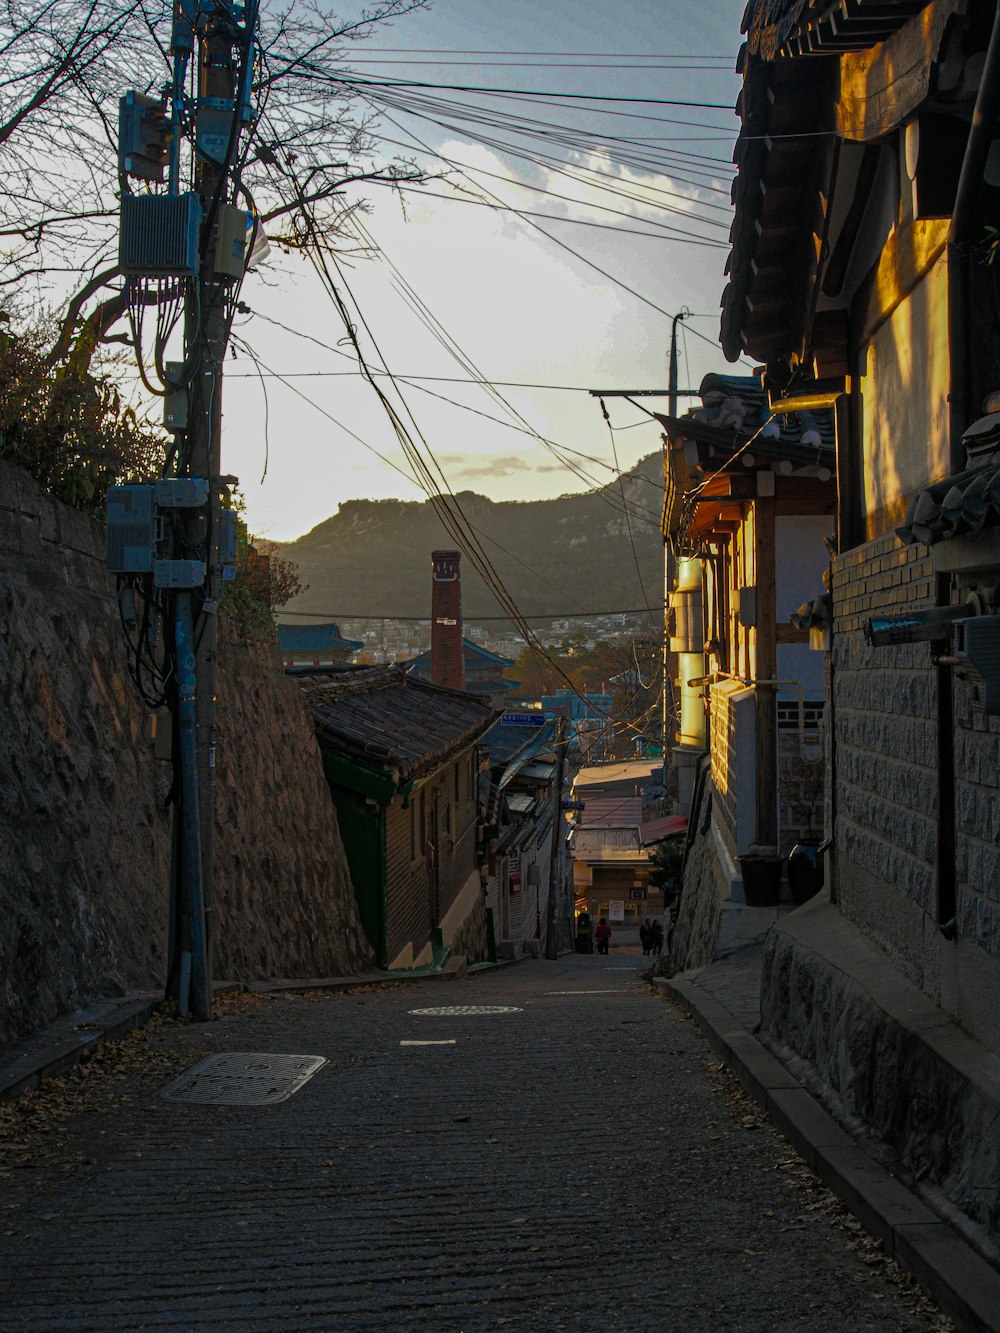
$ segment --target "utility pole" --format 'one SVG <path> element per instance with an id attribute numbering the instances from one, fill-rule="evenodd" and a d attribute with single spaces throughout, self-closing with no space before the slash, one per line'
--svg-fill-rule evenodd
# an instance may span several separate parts
<path id="1" fill-rule="evenodd" d="M 229 338 L 229 307 L 234 281 L 223 252 L 227 242 L 232 250 L 232 213 L 227 198 L 230 169 L 238 147 L 240 123 L 247 100 L 252 28 L 241 32 L 231 4 L 218 5 L 200 37 L 197 76 L 197 147 L 195 188 L 201 202 L 203 222 L 199 249 L 200 269 L 196 291 L 189 295 L 185 324 L 185 361 L 196 369 L 190 383 L 190 410 L 185 459 L 186 475 L 209 479 L 208 505 L 193 517 L 186 537 L 206 552 L 208 573 L 196 650 L 198 799 L 202 866 L 206 985 L 205 995 L 192 994 L 196 1016 L 208 1016 L 211 1008 L 215 841 L 215 718 L 218 630 L 217 608 L 221 590 L 220 534 L 223 487 L 221 452 L 223 367 Z M 243 46 L 241 86 L 237 88 L 234 49 Z M 248 25 L 254 22 L 257 5 L 248 3 L 242 15 Z M 241 259 L 245 242 L 245 225 L 238 249 Z"/>
<path id="2" fill-rule="evenodd" d="M 662 654 L 661 732 L 661 765 L 663 786 L 666 786 L 668 766 L 668 730 L 671 713 L 672 692 L 669 665 L 670 655 L 667 616 L 674 575 L 671 565 L 671 551 L 670 544 L 664 535 L 664 572 Z M 678 404 L 678 361 L 677 330 L 679 322 L 689 317 L 691 313 L 687 306 L 672 317 L 668 369 L 668 416 L 676 419 Z M 664 477 L 671 464 L 669 438 L 664 436 Z"/>
<path id="3" fill-rule="evenodd" d="M 556 719 L 556 772 L 553 822 L 550 855 L 549 886 L 546 921 L 545 956 L 547 960 L 556 960 L 558 956 L 558 944 L 556 939 L 557 897 L 561 888 L 563 815 L 562 810 L 562 792 L 567 741 L 565 717 L 560 713 Z"/>
<path id="4" fill-rule="evenodd" d="M 154 486 L 119 487 L 109 497 L 109 569 L 130 578 L 164 626 L 163 696 L 173 716 L 172 744 L 174 829 L 172 842 L 169 992 L 182 1012 L 203 1020 L 211 1017 L 215 814 L 215 731 L 217 614 L 225 580 L 235 574 L 236 516 L 221 503 L 234 480 L 221 471 L 222 376 L 231 320 L 244 270 L 250 214 L 234 205 L 241 132 L 252 118 L 249 94 L 261 0 L 175 0 L 171 36 L 172 79 L 158 99 L 132 90 L 121 99 L 119 165 L 123 182 L 119 261 L 133 299 L 149 306 L 184 300 L 183 361 L 167 363 L 159 331 L 153 361 L 165 392 L 165 425 L 176 435 L 169 468 Z M 126 186 L 129 177 L 168 187 L 135 195 Z M 142 515 L 145 543 L 126 524 L 138 511 Z M 113 507 L 125 536 L 111 540 Z M 189 154 L 182 160 L 182 140 L 189 140 Z"/>
<path id="5" fill-rule="evenodd" d="M 665 392 L 661 389 L 609 390 L 589 390 L 589 395 L 600 399 L 618 397 L 629 399 L 647 397 L 668 397 L 668 416 L 676 418 L 679 397 L 700 397 L 700 390 L 678 388 L 678 358 L 677 335 L 678 324 L 693 314 L 686 306 L 672 317 L 668 365 L 668 386 Z M 661 730 L 663 780 L 666 781 L 668 731 L 670 712 L 669 674 L 668 665 L 669 650 L 666 620 L 672 576 L 669 547 L 664 545 L 664 585 L 662 634 L 663 638 L 662 653 Z M 664 470 L 669 466 L 669 454 L 665 443 Z"/>

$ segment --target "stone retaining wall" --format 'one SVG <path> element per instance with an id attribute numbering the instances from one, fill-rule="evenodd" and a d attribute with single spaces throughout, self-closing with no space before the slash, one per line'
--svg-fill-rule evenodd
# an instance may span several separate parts
<path id="1" fill-rule="evenodd" d="M 761 1038 L 848 1125 L 875 1135 L 899 1173 L 941 1211 L 956 1208 L 985 1252 L 996 1254 L 1000 1238 L 1000 1140 L 995 1132 L 1000 1110 L 1000 1059 L 981 1048 L 892 967 L 885 955 L 821 896 L 784 919 L 766 937 L 761 982 Z"/>
<path id="2" fill-rule="evenodd" d="M 0 1043 L 9 1043 L 90 999 L 131 989 L 159 989 L 165 983 L 170 851 L 169 767 L 153 758 L 148 715 L 126 674 L 126 644 L 104 563 L 102 526 L 54 502 L 21 470 L 0 462 L 0 896 Z M 247 980 L 273 976 L 341 974 L 367 967 L 371 956 L 358 920 L 335 816 L 311 728 L 294 687 L 282 676 L 275 657 L 260 659 L 231 649 L 220 654 L 215 925 L 216 976 Z"/>

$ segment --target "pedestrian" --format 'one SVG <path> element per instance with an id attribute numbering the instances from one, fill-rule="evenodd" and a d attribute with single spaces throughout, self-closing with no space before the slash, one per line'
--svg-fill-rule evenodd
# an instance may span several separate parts
<path id="1" fill-rule="evenodd" d="M 597 953 L 607 955 L 609 951 L 609 945 L 612 932 L 610 926 L 604 917 L 601 917 L 598 925 L 595 931 L 595 938 L 597 945 Z"/>
<path id="2" fill-rule="evenodd" d="M 658 919 L 651 924 L 651 953 L 659 958 L 662 954 L 664 939 L 664 932 L 662 922 Z"/>
<path id="3" fill-rule="evenodd" d="M 646 956 L 650 954 L 652 947 L 652 926 L 649 918 L 645 918 L 641 924 L 639 930 L 639 936 L 643 955 Z"/>

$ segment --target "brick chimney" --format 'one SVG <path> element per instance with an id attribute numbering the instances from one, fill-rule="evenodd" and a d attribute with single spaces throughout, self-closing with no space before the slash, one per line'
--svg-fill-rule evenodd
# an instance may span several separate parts
<path id="1" fill-rule="evenodd" d="M 438 550 L 432 552 L 431 679 L 433 683 L 455 689 L 464 689 L 465 683 L 460 571 L 460 552 L 455 550 Z"/>

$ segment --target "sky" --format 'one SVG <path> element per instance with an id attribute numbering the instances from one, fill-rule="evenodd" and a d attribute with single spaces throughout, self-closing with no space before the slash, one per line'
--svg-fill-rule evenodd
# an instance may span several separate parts
<path id="1" fill-rule="evenodd" d="M 409 108 L 383 107 L 378 130 L 385 152 L 413 158 L 433 179 L 400 197 L 382 186 L 351 186 L 351 199 L 364 199 L 371 257 L 347 256 L 337 279 L 370 364 L 387 367 L 397 379 L 407 411 L 452 491 L 474 490 L 498 500 L 546 498 L 606 483 L 660 446 L 660 427 L 624 399 L 606 399 L 611 428 L 588 389 L 666 389 L 672 317 L 686 309 L 691 317 L 678 323 L 679 387 L 695 388 L 705 372 L 730 369 L 716 343 L 728 237 L 737 80 L 734 72 L 744 0 L 623 0 L 616 6 L 536 0 L 436 0 L 430 9 L 407 15 L 350 52 L 352 68 L 366 79 L 507 88 L 534 94 L 529 100 L 437 89 L 371 90 Z M 239 318 L 224 387 L 223 470 L 239 477 L 252 532 L 281 542 L 303 535 L 352 497 L 422 499 L 376 394 L 360 375 L 337 311 L 306 260 L 275 256 L 244 282 L 242 300 L 252 313 Z M 532 118 L 529 135 L 468 120 L 468 109 Z M 722 108 L 682 107 L 600 98 L 712 103 Z M 436 99 L 414 115 L 412 96 Z M 587 93 L 589 103 L 555 95 Z M 644 404 L 665 411 L 664 397 Z M 506 203 L 507 211 L 470 200 Z"/>

